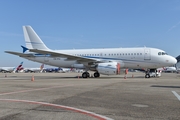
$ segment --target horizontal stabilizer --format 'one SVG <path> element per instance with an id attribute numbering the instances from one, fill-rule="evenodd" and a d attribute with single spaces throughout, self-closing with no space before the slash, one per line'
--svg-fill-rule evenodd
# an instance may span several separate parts
<path id="1" fill-rule="evenodd" d="M 17 52 L 9 51 L 4 51 L 7 53 L 19 56 L 20 57 L 34 57 L 34 55 L 32 54 L 26 54 Z"/>
<path id="2" fill-rule="evenodd" d="M 29 49 L 23 46 L 21 46 L 23 49 L 23 53 L 25 53 L 28 49 L 29 51 Z"/>

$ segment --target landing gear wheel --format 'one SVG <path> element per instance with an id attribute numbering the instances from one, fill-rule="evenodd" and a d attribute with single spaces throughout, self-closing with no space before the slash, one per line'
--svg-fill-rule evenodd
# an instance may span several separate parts
<path id="1" fill-rule="evenodd" d="M 94 75 L 95 78 L 100 77 L 100 74 L 97 72 L 95 72 Z"/>
<path id="2" fill-rule="evenodd" d="M 91 77 L 90 76 L 89 72 L 85 72 L 87 73 L 87 77 Z"/>
<path id="3" fill-rule="evenodd" d="M 146 74 L 145 77 L 146 78 L 150 78 L 150 74 Z"/>
<path id="4" fill-rule="evenodd" d="M 82 74 L 82 78 L 86 78 L 90 76 L 91 75 L 87 72 L 85 72 Z"/>

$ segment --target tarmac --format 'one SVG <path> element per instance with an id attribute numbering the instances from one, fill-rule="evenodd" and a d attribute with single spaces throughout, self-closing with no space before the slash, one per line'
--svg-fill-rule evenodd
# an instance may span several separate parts
<path id="1" fill-rule="evenodd" d="M 174 73 L 162 73 L 162 76 L 159 78 L 144 78 L 144 73 L 138 72 L 129 72 L 125 79 L 124 75 L 110 76 L 101 75 L 101 78 L 90 78 L 84 79 L 80 77 L 82 73 L 0 73 L 0 120 L 180 120 L 180 74 Z"/>

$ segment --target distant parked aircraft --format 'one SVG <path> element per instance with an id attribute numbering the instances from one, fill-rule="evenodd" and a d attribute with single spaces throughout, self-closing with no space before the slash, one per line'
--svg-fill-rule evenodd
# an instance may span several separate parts
<path id="1" fill-rule="evenodd" d="M 44 64 L 43 64 L 38 68 L 24 68 L 23 71 L 26 72 L 43 72 L 44 68 Z"/>
<path id="2" fill-rule="evenodd" d="M 159 68 L 156 70 L 161 70 L 163 72 L 177 72 L 177 71 L 176 67 L 162 67 L 164 68 Z"/>
<path id="3" fill-rule="evenodd" d="M 58 72 L 63 73 L 71 71 L 71 69 L 69 68 L 63 68 L 60 67 L 56 68 L 47 68 L 43 70 L 46 72 Z"/>
<path id="4" fill-rule="evenodd" d="M 9 73 L 14 72 L 15 73 L 17 71 L 22 69 L 22 66 L 23 62 L 21 62 L 19 66 L 18 64 L 18 67 L 0 67 L 0 72 L 8 73 L 7 72 Z"/>
<path id="5" fill-rule="evenodd" d="M 44 71 L 47 72 L 60 72 L 61 68 L 55 68 L 51 67 L 53 68 L 45 68 Z"/>

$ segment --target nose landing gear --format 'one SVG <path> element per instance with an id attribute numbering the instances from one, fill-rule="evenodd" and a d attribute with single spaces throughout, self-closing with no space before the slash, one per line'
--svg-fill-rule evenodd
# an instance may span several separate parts
<path id="1" fill-rule="evenodd" d="M 148 69 L 145 74 L 145 78 L 155 77 L 159 76 L 158 75 L 157 69 Z"/>

